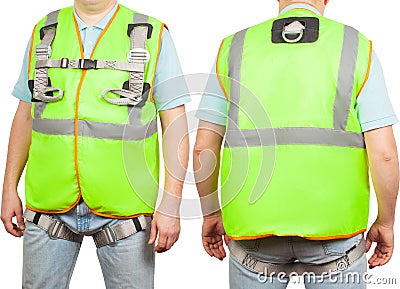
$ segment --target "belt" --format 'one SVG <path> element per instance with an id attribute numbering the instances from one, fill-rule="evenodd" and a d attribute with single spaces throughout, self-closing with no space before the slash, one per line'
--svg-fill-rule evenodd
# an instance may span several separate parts
<path id="1" fill-rule="evenodd" d="M 286 277 L 291 276 L 293 273 L 299 276 L 309 273 L 313 273 L 316 275 L 323 275 L 341 272 L 345 270 L 365 254 L 366 246 L 366 242 L 364 237 L 357 246 L 348 251 L 345 255 L 338 259 L 324 264 L 307 264 L 299 262 L 295 262 L 286 264 L 277 264 L 265 262 L 258 259 L 249 254 L 237 241 L 231 241 L 228 246 L 231 254 L 234 258 L 246 268 L 251 271 L 262 274 L 265 276 L 269 277 L 284 273 Z"/>

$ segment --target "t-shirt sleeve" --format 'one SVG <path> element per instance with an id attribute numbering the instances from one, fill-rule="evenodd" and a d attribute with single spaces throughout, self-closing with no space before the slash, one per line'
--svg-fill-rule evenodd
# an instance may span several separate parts
<path id="1" fill-rule="evenodd" d="M 14 87 L 13 92 L 12 90 L 12 95 L 20 100 L 30 103 L 31 103 L 31 98 L 32 96 L 28 86 L 28 68 L 30 43 L 31 41 L 30 39 L 26 48 L 22 66 L 18 80 Z"/>
<path id="2" fill-rule="evenodd" d="M 375 52 L 373 51 L 371 63 L 370 73 L 366 83 L 357 100 L 357 104 L 356 108 L 363 132 L 379 128 L 396 124 L 398 121 L 389 97 L 387 89 L 381 64 Z"/>
<path id="3" fill-rule="evenodd" d="M 164 27 L 162 37 L 154 84 L 153 93 L 155 103 L 158 110 L 166 110 L 174 108 L 187 103 L 191 101 L 188 89 L 179 60 L 176 49 L 169 31 Z"/>
<path id="4" fill-rule="evenodd" d="M 216 66 L 215 62 L 213 67 L 212 72 L 209 76 L 205 91 L 200 102 L 199 107 L 196 113 L 196 117 L 201 120 L 209 122 L 220 125 L 226 126 L 227 122 L 228 113 L 227 100 L 221 87 L 218 78 L 217 74 L 215 74 L 216 70 Z"/>

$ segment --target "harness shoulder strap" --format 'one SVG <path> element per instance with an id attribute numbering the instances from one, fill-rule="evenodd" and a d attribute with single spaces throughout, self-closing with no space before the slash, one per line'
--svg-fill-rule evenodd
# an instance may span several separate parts
<path id="1" fill-rule="evenodd" d="M 110 103 L 118 105 L 137 105 L 143 101 L 143 96 L 145 84 L 144 80 L 144 76 L 146 68 L 146 65 L 150 58 L 150 54 L 146 48 L 146 43 L 147 39 L 151 38 L 153 28 L 151 24 L 149 24 L 149 17 L 139 13 L 135 13 L 133 19 L 133 24 L 129 24 L 128 27 L 127 33 L 130 39 L 130 47 L 131 49 L 128 53 L 127 58 L 129 63 L 135 66 L 135 70 L 130 72 L 129 80 L 125 83 L 123 88 L 115 88 L 105 89 L 102 94 L 103 98 Z M 111 99 L 106 96 L 109 91 L 121 96 L 123 98 L 115 99 Z"/>
<path id="2" fill-rule="evenodd" d="M 37 61 L 48 61 L 52 53 L 51 46 L 54 40 L 56 34 L 57 24 L 58 15 L 60 10 L 56 10 L 47 15 L 47 18 L 44 26 L 41 28 L 40 33 L 41 43 L 35 47 L 35 54 Z M 35 74 L 33 92 L 33 99 L 36 100 L 46 102 L 54 102 L 60 100 L 63 96 L 63 92 L 61 89 L 52 87 L 50 86 L 50 82 L 48 76 L 48 68 L 39 68 L 35 70 Z M 54 97 L 53 92 L 58 92 Z"/>

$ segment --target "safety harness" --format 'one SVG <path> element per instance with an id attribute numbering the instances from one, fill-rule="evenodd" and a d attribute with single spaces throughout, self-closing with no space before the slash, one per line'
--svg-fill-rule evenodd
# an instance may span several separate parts
<path id="1" fill-rule="evenodd" d="M 96 246 L 98 248 L 108 245 L 115 245 L 119 241 L 132 235 L 148 228 L 151 222 L 151 217 L 141 215 L 135 218 L 126 220 L 111 226 L 107 226 L 100 231 L 96 232 L 92 236 Z M 84 234 L 77 234 L 70 229 L 62 222 L 51 215 L 35 212 L 28 209 L 23 213 L 26 220 L 35 224 L 42 229 L 47 232 L 51 239 L 62 239 L 74 242 L 81 243 L 84 237 Z"/>
<path id="2" fill-rule="evenodd" d="M 261 274 L 267 277 L 272 277 L 284 273 L 286 277 L 293 276 L 294 273 L 298 276 L 302 276 L 308 273 L 313 273 L 317 276 L 338 273 L 345 270 L 365 254 L 366 243 L 363 237 L 359 244 L 348 251 L 345 255 L 338 259 L 327 263 L 318 265 L 301 263 L 302 262 L 295 262 L 287 264 L 276 264 L 265 262 L 254 257 L 250 254 L 236 241 L 231 241 L 228 246 L 231 254 L 237 261 L 250 271 Z"/>
<path id="3" fill-rule="evenodd" d="M 127 53 L 127 62 L 107 60 L 99 60 L 83 59 L 73 60 L 65 58 L 58 60 L 54 60 L 50 59 L 52 51 L 51 46 L 56 35 L 57 25 L 59 10 L 48 14 L 44 27 L 40 31 L 41 42 L 35 49 L 35 55 L 37 59 L 35 67 L 35 77 L 33 83 L 33 101 L 54 102 L 61 100 L 64 94 L 63 89 L 52 87 L 48 74 L 48 68 L 77 69 L 81 69 L 85 70 L 92 69 L 108 69 L 126 71 L 130 73 L 129 80 L 125 82 L 122 88 L 111 88 L 105 89 L 102 93 L 102 97 L 108 102 L 116 105 L 127 106 L 125 105 L 134 106 L 142 102 L 142 97 L 143 93 L 150 89 L 150 85 L 144 82 L 144 76 L 146 65 L 150 58 L 150 55 L 146 48 L 146 40 L 151 38 L 153 28 L 151 24 L 138 21 L 134 19 L 134 23 L 128 25 L 127 33 L 130 40 L 130 46 L 131 50 Z M 122 98 L 110 98 L 106 95 L 110 92 L 118 95 Z M 57 92 L 55 96 L 53 92 Z"/>

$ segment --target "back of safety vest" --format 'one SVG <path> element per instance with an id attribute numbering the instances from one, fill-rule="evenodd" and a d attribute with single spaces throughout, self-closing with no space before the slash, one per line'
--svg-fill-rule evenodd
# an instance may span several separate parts
<path id="1" fill-rule="evenodd" d="M 354 235 L 365 230 L 367 224 L 369 197 L 368 165 L 364 141 L 356 110 L 356 99 L 367 79 L 372 48 L 370 42 L 355 29 L 319 16 L 307 10 L 294 9 L 276 18 L 234 34 L 223 41 L 218 58 L 217 68 L 222 86 L 229 101 L 229 118 L 221 171 L 223 216 L 224 224 L 227 234 L 234 239 L 251 239 L 274 235 L 281 236 L 298 236 L 314 239 L 340 238 Z"/>

